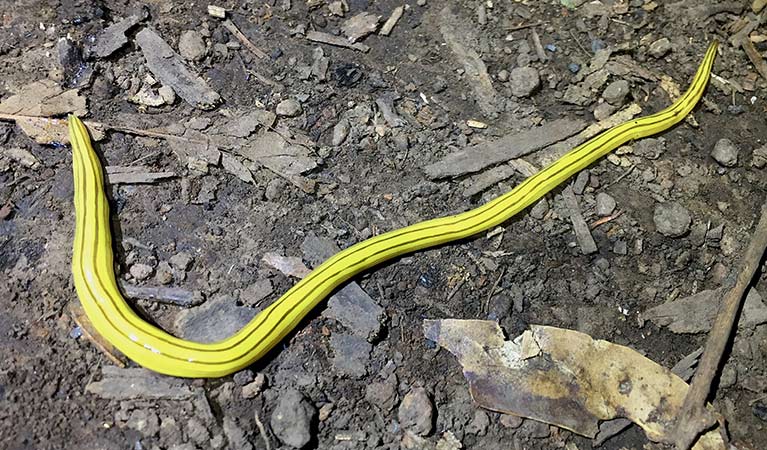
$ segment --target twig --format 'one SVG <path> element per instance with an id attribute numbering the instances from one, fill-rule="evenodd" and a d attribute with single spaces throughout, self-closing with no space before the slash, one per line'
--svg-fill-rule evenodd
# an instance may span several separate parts
<path id="1" fill-rule="evenodd" d="M 625 178 L 627 176 L 635 169 L 636 165 L 633 165 L 630 167 L 622 174 L 609 184 L 608 187 L 609 187 L 619 182 Z"/>
<path id="2" fill-rule="evenodd" d="M 260 59 L 265 59 L 268 55 L 263 51 L 254 45 L 237 27 L 231 20 L 227 19 L 222 22 L 222 23 L 235 37 L 253 53 Z"/>
<path id="3" fill-rule="evenodd" d="M 549 22 L 542 21 L 540 22 L 530 23 L 526 24 L 522 24 L 505 29 L 506 32 L 510 32 L 517 31 L 529 28 L 534 27 L 548 23 Z"/>
<path id="4" fill-rule="evenodd" d="M 751 241 L 741 261 L 740 269 L 734 286 L 725 296 L 708 338 L 703 355 L 678 417 L 676 431 L 669 437 L 678 450 L 687 450 L 701 432 L 714 425 L 718 418 L 704 407 L 711 388 L 711 384 L 718 370 L 724 351 L 729 340 L 746 291 L 759 267 L 767 245 L 767 205 L 763 205 L 761 216 Z"/>
<path id="5" fill-rule="evenodd" d="M 540 38 L 534 27 L 531 31 L 532 38 L 537 55 L 540 60 L 544 63 L 548 61 L 548 58 L 545 52 L 541 43 Z"/>
<path id="6" fill-rule="evenodd" d="M 264 442 L 267 450 L 271 450 L 271 445 L 264 426 L 260 420 L 257 410 L 256 412 L 255 410 L 254 415 L 256 425 L 258 428 Z"/>
<path id="7" fill-rule="evenodd" d="M 599 226 L 605 223 L 607 223 L 618 218 L 619 217 L 623 214 L 623 210 L 619 210 L 618 212 L 612 215 L 600 218 L 593 223 L 591 224 L 590 229 L 593 230 Z"/>
<path id="8" fill-rule="evenodd" d="M 504 276 L 506 268 L 504 267 L 503 267 L 498 277 L 494 283 L 487 298 L 485 303 L 484 312 L 487 312 L 489 309 L 489 304 L 491 300 L 494 295 L 498 285 L 502 277 Z"/>

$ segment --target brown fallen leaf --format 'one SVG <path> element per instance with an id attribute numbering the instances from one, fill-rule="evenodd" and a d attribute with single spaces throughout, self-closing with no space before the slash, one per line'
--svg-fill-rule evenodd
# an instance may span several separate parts
<path id="1" fill-rule="evenodd" d="M 650 440 L 659 441 L 673 431 L 674 422 L 689 386 L 670 371 L 632 349 L 602 340 L 596 340 L 583 333 L 547 326 L 531 326 L 528 339 L 505 340 L 501 328 L 492 320 L 424 320 L 424 335 L 449 351 L 458 358 L 475 401 L 487 409 L 529 418 L 561 427 L 592 438 L 598 433 L 598 421 L 624 417 L 641 426 Z M 702 436 L 693 448 L 697 450 L 722 450 L 726 447 L 715 429 Z M 530 337 L 535 341 L 541 352 L 531 352 Z"/>

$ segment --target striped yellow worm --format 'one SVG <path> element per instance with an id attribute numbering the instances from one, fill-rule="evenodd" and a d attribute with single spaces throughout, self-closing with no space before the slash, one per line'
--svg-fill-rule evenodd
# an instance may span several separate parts
<path id="1" fill-rule="evenodd" d="M 474 209 L 458 214 L 421 222 L 367 239 L 334 255 L 299 282 L 234 335 L 216 343 L 197 343 L 177 338 L 141 319 L 123 298 L 116 284 L 109 220 L 109 208 L 104 189 L 103 171 L 84 124 L 75 116 L 69 116 L 69 132 L 73 152 L 74 196 L 76 223 L 72 268 L 76 290 L 85 311 L 98 332 L 133 361 L 156 372 L 181 377 L 220 377 L 242 369 L 260 358 L 297 326 L 303 317 L 336 288 L 359 273 L 398 256 L 471 236 L 501 224 L 583 169 L 622 144 L 666 130 L 681 120 L 693 109 L 705 90 L 717 49 L 716 41 L 710 45 L 687 92 L 663 111 L 617 125 L 572 150 L 507 193 Z"/>

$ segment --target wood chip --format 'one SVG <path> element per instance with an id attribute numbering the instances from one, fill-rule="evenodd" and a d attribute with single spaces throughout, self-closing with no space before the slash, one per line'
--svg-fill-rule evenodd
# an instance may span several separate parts
<path id="1" fill-rule="evenodd" d="M 73 89 L 65 91 L 54 80 L 43 79 L 23 86 L 17 93 L 0 102 L 0 113 L 8 115 L 15 115 L 39 117 L 47 117 L 73 113 L 80 116 L 85 116 L 88 112 L 85 97 L 80 95 L 77 89 Z"/>
<path id="2" fill-rule="evenodd" d="M 207 10 L 209 15 L 213 17 L 224 19 L 226 18 L 226 9 L 220 6 L 212 5 L 208 5 Z"/>
<path id="3" fill-rule="evenodd" d="M 392 12 L 390 16 L 381 28 L 379 32 L 380 35 L 386 36 L 390 35 L 391 31 L 400 19 L 404 12 L 404 6 L 400 6 L 395 8 Z"/>
<path id="4" fill-rule="evenodd" d="M 227 19 L 221 23 L 247 48 L 255 55 L 259 58 L 262 59 L 266 58 L 268 55 L 263 51 L 253 44 L 253 42 L 248 39 L 231 20 Z"/>
<path id="5" fill-rule="evenodd" d="M 317 42 L 352 49 L 363 52 L 368 52 L 371 48 L 364 44 L 358 42 L 356 43 L 351 43 L 342 37 L 333 35 L 328 33 L 320 32 L 312 30 L 306 33 L 306 39 L 313 42 Z"/>
<path id="6" fill-rule="evenodd" d="M 169 86 L 183 99 L 193 106 L 202 109 L 213 109 L 222 101 L 219 94 L 208 87 L 207 83 L 201 78 L 193 73 L 185 66 L 181 57 L 155 32 L 148 28 L 146 28 L 136 35 L 136 43 L 140 46 L 148 67 L 152 74 L 165 85 Z"/>
<path id="7" fill-rule="evenodd" d="M 152 172 L 150 168 L 146 166 L 106 166 L 105 168 L 107 179 L 110 184 L 140 184 L 153 183 L 162 180 L 172 178 L 177 175 L 173 172 Z"/>
<path id="8" fill-rule="evenodd" d="M 376 31 L 381 17 L 368 12 L 362 12 L 345 21 L 341 28 L 341 30 L 347 37 L 351 43 L 355 43 L 364 37 Z"/>
<path id="9" fill-rule="evenodd" d="M 597 247 L 586 222 L 583 217 L 571 185 L 569 184 L 562 190 L 562 195 L 566 206 L 569 211 L 570 218 L 572 222 L 576 239 L 584 255 L 588 255 L 597 252 Z"/>
<path id="10" fill-rule="evenodd" d="M 451 154 L 436 163 L 426 166 L 425 170 L 426 176 L 430 179 L 435 179 L 460 176 L 465 174 L 479 171 L 487 167 L 526 155 L 566 138 L 584 129 L 586 123 L 580 120 L 558 119 L 537 127 L 518 133 L 505 136 L 497 140 L 476 145 Z"/>
<path id="11" fill-rule="evenodd" d="M 88 51 L 100 58 L 104 58 L 109 56 L 128 42 L 126 32 L 135 26 L 145 18 L 147 14 L 143 13 L 141 14 L 133 14 L 120 21 L 113 24 L 104 29 L 96 35 L 93 42 L 88 46 Z"/>

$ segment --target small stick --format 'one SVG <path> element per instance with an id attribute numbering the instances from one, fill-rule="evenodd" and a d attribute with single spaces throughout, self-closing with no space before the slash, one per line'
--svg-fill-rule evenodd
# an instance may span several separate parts
<path id="1" fill-rule="evenodd" d="M 619 217 L 623 214 L 623 210 L 619 210 L 618 212 L 612 215 L 600 218 L 591 224 L 590 229 L 593 230 L 597 228 L 599 226 L 605 223 L 607 223 L 618 218 Z"/>
<path id="2" fill-rule="evenodd" d="M 729 340 L 746 291 L 759 267 L 767 245 L 767 204 L 761 209 L 761 216 L 751 241 L 741 261 L 740 269 L 734 286 L 725 296 L 707 341 L 703 355 L 678 417 L 676 430 L 670 437 L 678 450 L 687 450 L 701 432 L 712 426 L 716 421 L 716 417 L 705 406 L 712 382 L 718 370 L 724 351 Z"/>
<path id="3" fill-rule="evenodd" d="M 256 56 L 260 59 L 267 58 L 268 55 L 263 51 L 254 45 L 253 42 L 248 39 L 231 20 L 227 19 L 222 22 L 222 23 L 232 34 Z"/>
<path id="4" fill-rule="evenodd" d="M 541 62 L 547 62 L 548 58 L 545 52 L 541 43 L 540 38 L 534 27 L 531 31 L 532 38 L 537 55 Z"/>
<path id="5" fill-rule="evenodd" d="M 256 426 L 257 426 L 264 442 L 267 450 L 271 450 L 270 440 L 269 439 L 266 433 L 265 427 L 264 426 L 259 418 L 258 411 L 254 412 Z"/>
<path id="6" fill-rule="evenodd" d="M 504 31 L 509 32 L 517 31 L 529 28 L 534 27 L 548 23 L 549 22 L 542 21 L 540 22 L 530 23 L 526 24 L 522 24 L 508 28 Z"/>

